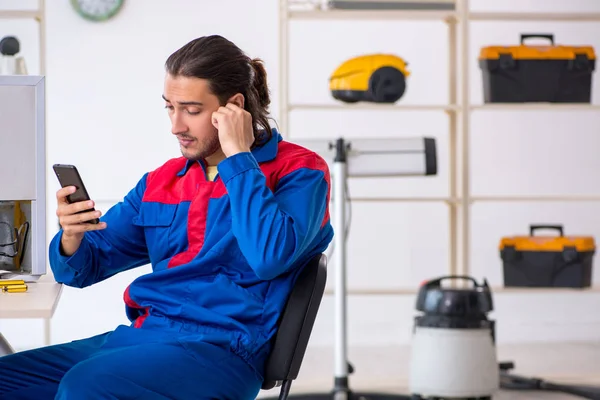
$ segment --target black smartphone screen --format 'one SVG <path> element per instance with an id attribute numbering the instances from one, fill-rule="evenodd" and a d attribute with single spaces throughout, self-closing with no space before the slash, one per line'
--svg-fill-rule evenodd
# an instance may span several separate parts
<path id="1" fill-rule="evenodd" d="M 67 196 L 67 201 L 72 204 L 73 203 L 90 200 L 90 198 L 82 179 L 77 169 L 74 165 L 58 164 L 54 164 L 53 168 L 58 179 L 62 187 L 72 186 L 76 187 L 76 191 L 73 193 Z M 94 207 L 89 209 L 78 212 L 80 213 L 93 211 Z M 99 219 L 87 221 L 95 224 L 99 223 Z"/>

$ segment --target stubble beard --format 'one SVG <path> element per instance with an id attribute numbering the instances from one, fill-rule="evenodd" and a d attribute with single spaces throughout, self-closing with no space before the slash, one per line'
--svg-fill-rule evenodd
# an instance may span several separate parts
<path id="1" fill-rule="evenodd" d="M 189 160 L 194 161 L 199 161 L 205 159 L 215 153 L 220 149 L 220 142 L 217 135 L 203 141 L 201 144 L 199 149 L 193 149 L 181 147 L 181 152 L 184 157 Z M 195 145 L 200 142 L 196 139 Z"/>

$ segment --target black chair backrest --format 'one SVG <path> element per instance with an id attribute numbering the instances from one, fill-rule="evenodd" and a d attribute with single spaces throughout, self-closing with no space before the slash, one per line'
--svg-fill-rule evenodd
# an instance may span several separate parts
<path id="1" fill-rule="evenodd" d="M 280 320 L 278 331 L 274 339 L 274 344 L 265 368 L 264 381 L 261 389 L 268 390 L 278 385 L 284 381 L 293 380 L 297 378 L 317 314 L 325 289 L 327 274 L 327 257 L 323 254 L 319 254 L 311 259 L 300 273 L 290 294 Z"/>

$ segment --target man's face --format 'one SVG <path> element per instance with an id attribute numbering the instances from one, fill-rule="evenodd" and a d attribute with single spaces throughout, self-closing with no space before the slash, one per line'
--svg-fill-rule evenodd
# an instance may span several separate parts
<path id="1" fill-rule="evenodd" d="M 217 130 L 211 122 L 212 113 L 218 109 L 220 105 L 217 97 L 210 92 L 208 82 L 203 79 L 184 77 L 174 77 L 167 73 L 165 81 L 163 98 L 172 124 L 172 132 L 178 139 L 182 154 L 186 159 L 197 160 L 205 159 L 220 150 L 220 144 Z"/>

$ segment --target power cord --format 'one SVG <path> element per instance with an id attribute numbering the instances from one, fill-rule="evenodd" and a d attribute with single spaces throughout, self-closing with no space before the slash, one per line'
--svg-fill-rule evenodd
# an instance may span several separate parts
<path id="1" fill-rule="evenodd" d="M 556 384 L 537 378 L 529 378 L 511 374 L 506 371 L 514 368 L 514 363 L 510 362 L 500 363 L 500 388 L 505 390 L 536 391 L 547 391 L 560 392 L 573 395 L 592 400 L 600 400 L 600 387 L 585 386 L 579 385 L 572 385 Z"/>
<path id="2" fill-rule="evenodd" d="M 24 258 L 26 242 L 28 237 L 30 226 L 29 222 L 25 221 L 18 229 L 14 227 L 15 234 L 14 239 L 8 239 L 12 242 L 6 243 L 1 243 L 0 247 L 14 247 L 13 254 L 9 254 L 5 252 L 0 250 L 0 256 L 14 258 L 20 255 L 20 263 L 22 264 Z M 0 224 L 6 225 L 12 234 L 12 226 L 6 222 L 0 220 Z"/>
<path id="3" fill-rule="evenodd" d="M 15 249 L 12 254 L 6 253 L 4 251 L 0 251 L 0 256 L 8 257 L 12 258 L 16 257 L 18 253 L 19 239 L 19 233 L 17 229 L 12 227 L 9 223 L 0 220 L 0 224 L 1 224 L 7 227 L 7 230 L 10 234 L 9 239 L 10 241 L 6 243 L 0 243 L 0 247 L 14 247 Z M 14 230 L 14 239 L 12 239 L 13 235 L 13 228 Z"/>

